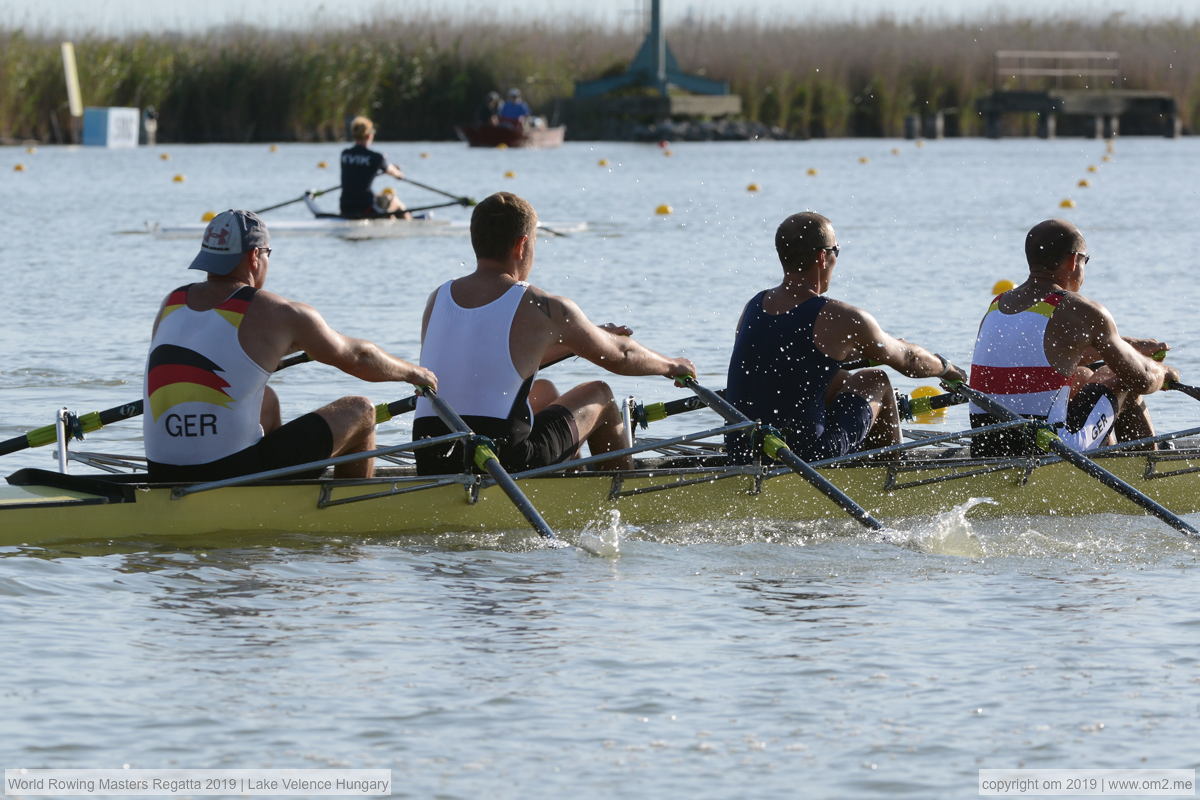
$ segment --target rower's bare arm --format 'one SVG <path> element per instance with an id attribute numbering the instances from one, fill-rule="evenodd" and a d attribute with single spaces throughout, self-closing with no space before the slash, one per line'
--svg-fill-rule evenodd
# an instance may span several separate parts
<path id="1" fill-rule="evenodd" d="M 1136 394 L 1148 394 L 1160 390 L 1166 380 L 1178 380 L 1178 371 L 1157 361 L 1146 354 L 1118 334 L 1115 321 L 1107 309 L 1099 304 L 1089 304 L 1077 311 L 1084 329 L 1091 333 L 1090 344 L 1116 376 L 1120 387 Z"/>
<path id="2" fill-rule="evenodd" d="M 603 327 L 593 324 L 572 300 L 550 296 L 551 316 L 559 336 L 559 343 L 571 353 L 582 357 L 615 374 L 634 376 L 645 375 L 660 375 L 668 377 L 681 377 L 685 375 L 695 375 L 695 367 L 688 359 L 666 357 L 640 344 L 625 332 L 631 330 L 623 326 L 609 324 Z"/>
<path id="3" fill-rule="evenodd" d="M 920 346 L 892 336 L 882 329 L 870 313 L 858 308 L 848 307 L 848 319 L 853 322 L 848 329 L 853 340 L 855 350 L 870 361 L 889 366 L 904 375 L 916 378 L 933 377 L 956 381 L 965 381 L 967 377 L 965 372 L 946 360 Z"/>
<path id="4" fill-rule="evenodd" d="M 404 178 L 404 173 L 399 167 L 394 164 L 389 163 L 386 170 L 387 174 L 394 178 L 401 180 Z"/>
<path id="5" fill-rule="evenodd" d="M 372 342 L 344 335 L 333 329 L 314 308 L 301 303 L 293 303 L 295 347 L 308 353 L 313 359 L 335 367 L 359 379 L 372 382 L 402 381 L 437 389 L 437 379 L 432 371 L 391 355 Z"/>

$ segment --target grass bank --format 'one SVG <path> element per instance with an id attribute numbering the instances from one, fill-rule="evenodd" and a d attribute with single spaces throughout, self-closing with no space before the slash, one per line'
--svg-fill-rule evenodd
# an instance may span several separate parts
<path id="1" fill-rule="evenodd" d="M 596 33 L 584 24 L 447 20 L 431 17 L 414 21 L 395 18 L 363 26 L 308 32 L 229 30 L 192 35 L 83 36 L 74 38 L 85 105 L 157 107 L 160 142 L 319 141 L 341 139 L 345 117 L 362 112 L 374 117 L 386 139 L 443 139 L 452 135 L 452 125 L 469 118 L 486 91 L 519 85 L 536 109 L 551 114 L 554 100 L 571 96 L 574 81 L 622 71 L 643 37 L 639 28 Z M 946 110 L 963 136 L 982 132 L 973 102 L 993 87 L 993 53 L 1000 49 L 1119 51 L 1122 60 L 1119 88 L 1169 91 L 1178 101 L 1186 131 L 1200 128 L 1200 22 L 1134 22 L 1115 14 L 1104 20 L 994 18 L 982 23 L 923 21 L 903 23 L 884 17 L 869 23 L 802 23 L 741 17 L 694 21 L 668 28 L 668 40 L 683 70 L 729 81 L 743 101 L 747 119 L 780 127 L 797 136 L 899 136 L 906 114 Z M 68 122 L 58 37 L 0 28 L 0 138 L 53 141 Z"/>

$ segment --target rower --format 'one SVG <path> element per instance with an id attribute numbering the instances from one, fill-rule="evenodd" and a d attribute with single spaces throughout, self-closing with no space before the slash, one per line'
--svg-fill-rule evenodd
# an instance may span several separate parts
<path id="1" fill-rule="evenodd" d="M 1122 442 L 1154 435 L 1153 425 L 1141 396 L 1163 389 L 1165 383 L 1180 380 L 1178 371 L 1153 359 L 1170 348 L 1162 341 L 1120 337 L 1113 317 L 1104 306 L 1079 294 L 1090 257 L 1083 235 L 1073 223 L 1050 218 L 1034 226 L 1025 237 L 1025 253 L 1030 275 L 1024 283 L 995 297 L 981 322 L 974 350 L 970 386 L 995 397 L 1021 416 L 1044 421 L 1072 448 L 1083 452 L 1104 444 L 1112 433 Z M 971 450 L 977 456 L 1028 455 L 1036 451 L 1031 428 L 1020 428 L 976 435 Z M 999 421 L 972 403 L 969 414 L 973 428 Z M 1096 370 L 1084 365 L 1103 359 L 1104 366 Z"/>
<path id="2" fill-rule="evenodd" d="M 852 374 L 841 368 L 842 362 L 857 358 L 892 367 L 906 376 L 964 380 L 966 374 L 939 355 L 887 334 L 867 311 L 825 296 L 841 251 L 831 221 L 819 214 L 805 211 L 786 218 L 776 230 L 775 247 L 783 269 L 782 283 L 757 294 L 747 303 L 739 321 L 727 378 L 727 399 L 749 418 L 776 427 L 796 454 L 804 460 L 817 460 L 900 443 L 900 423 L 895 395 L 887 375 L 880 369 L 865 369 Z M 757 455 L 752 434 L 737 432 L 727 436 L 727 448 L 734 462 L 748 463 Z"/>
<path id="3" fill-rule="evenodd" d="M 206 281 L 179 287 L 166 297 L 155 320 L 145 376 L 143 431 L 150 480 L 156 482 L 211 481 L 373 449 L 376 412 L 368 398 L 348 395 L 282 426 L 279 400 L 266 381 L 285 355 L 302 350 L 313 358 L 366 381 L 402 381 L 436 387 L 437 379 L 431 371 L 389 355 L 369 341 L 348 337 L 332 329 L 314 308 L 263 290 L 272 250 L 266 225 L 253 211 L 228 210 L 216 216 L 207 226 L 199 253 L 189 267 L 209 273 Z M 370 458 L 337 465 L 336 477 L 370 477 L 373 468 Z"/>
<path id="4" fill-rule="evenodd" d="M 578 355 L 615 374 L 677 377 L 696 373 L 689 359 L 664 357 L 631 339 L 629 327 L 614 324 L 594 325 L 573 301 L 528 284 L 537 238 L 537 214 L 527 200 L 503 191 L 477 204 L 471 218 L 471 240 L 478 264 L 472 273 L 443 283 L 428 299 L 422 322 L 421 364 L 437 372 L 442 384 L 438 394 L 460 413 L 472 430 L 494 440 L 501 463 L 511 472 L 559 462 L 574 456 L 585 440 L 593 456 L 626 447 L 626 434 L 620 410 L 607 383 L 593 380 L 560 394 L 551 382 L 536 379 L 539 368 L 569 355 Z M 459 473 L 465 467 L 461 445 L 417 449 L 417 468 L 423 474 Z M 425 398 L 418 400 L 413 439 L 437 436 L 449 432 Z M 628 468 L 633 464 L 628 456 L 603 462 L 610 468 Z"/>
<path id="5" fill-rule="evenodd" d="M 386 190 L 377 195 L 372 192 L 372 184 L 376 175 L 385 173 L 399 180 L 404 178 L 404 173 L 381 153 L 370 149 L 377 131 L 370 119 L 364 116 L 358 116 L 351 122 L 351 132 L 355 145 L 341 152 L 341 183 L 340 212 L 343 217 L 355 219 L 385 217 L 412 218 L 394 191 Z"/>

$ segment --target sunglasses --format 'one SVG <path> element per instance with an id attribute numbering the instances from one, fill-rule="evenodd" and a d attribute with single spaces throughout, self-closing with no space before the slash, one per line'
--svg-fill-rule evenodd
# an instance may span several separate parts
<path id="1" fill-rule="evenodd" d="M 1084 252 L 1074 252 L 1073 255 L 1082 257 L 1083 263 L 1086 266 L 1090 260 L 1090 255 Z"/>
<path id="2" fill-rule="evenodd" d="M 840 246 L 836 244 L 830 247 L 826 247 L 820 248 L 823 250 L 832 253 L 836 259 L 840 254 Z"/>

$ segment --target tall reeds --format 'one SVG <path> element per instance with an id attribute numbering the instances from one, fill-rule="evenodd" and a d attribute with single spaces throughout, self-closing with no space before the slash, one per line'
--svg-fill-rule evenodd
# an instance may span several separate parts
<path id="1" fill-rule="evenodd" d="M 226 29 L 193 35 L 83 36 L 74 40 L 86 105 L 154 106 L 160 111 L 159 141 L 301 141 L 342 139 L 347 117 L 363 112 L 374 118 L 386 139 L 436 139 L 450 137 L 453 124 L 469 119 L 487 91 L 517 86 L 542 113 L 552 114 L 554 100 L 571 96 L 574 81 L 622 71 L 638 47 L 642 32 L 631 28 L 597 32 L 582 21 L 551 24 L 478 19 L 452 21 L 431 15 L 414 21 L 395 18 L 366 25 L 299 32 Z M 957 116 L 951 128 L 968 135 L 982 130 L 973 102 L 994 87 L 993 54 L 999 49 L 1120 51 L 1122 75 L 1118 88 L 1162 90 L 1175 96 L 1186 129 L 1200 127 L 1200 23 L 1173 20 L 1138 22 L 1114 15 L 1102 20 L 992 18 L 985 23 L 921 20 L 903 23 L 885 16 L 868 23 L 766 21 L 747 16 L 693 20 L 669 28 L 668 40 L 683 70 L 725 80 L 742 96 L 746 117 L 802 136 L 900 136 L 906 115 L 941 111 Z M 0 139 L 54 140 L 67 123 L 58 37 L 0 28 Z"/>

